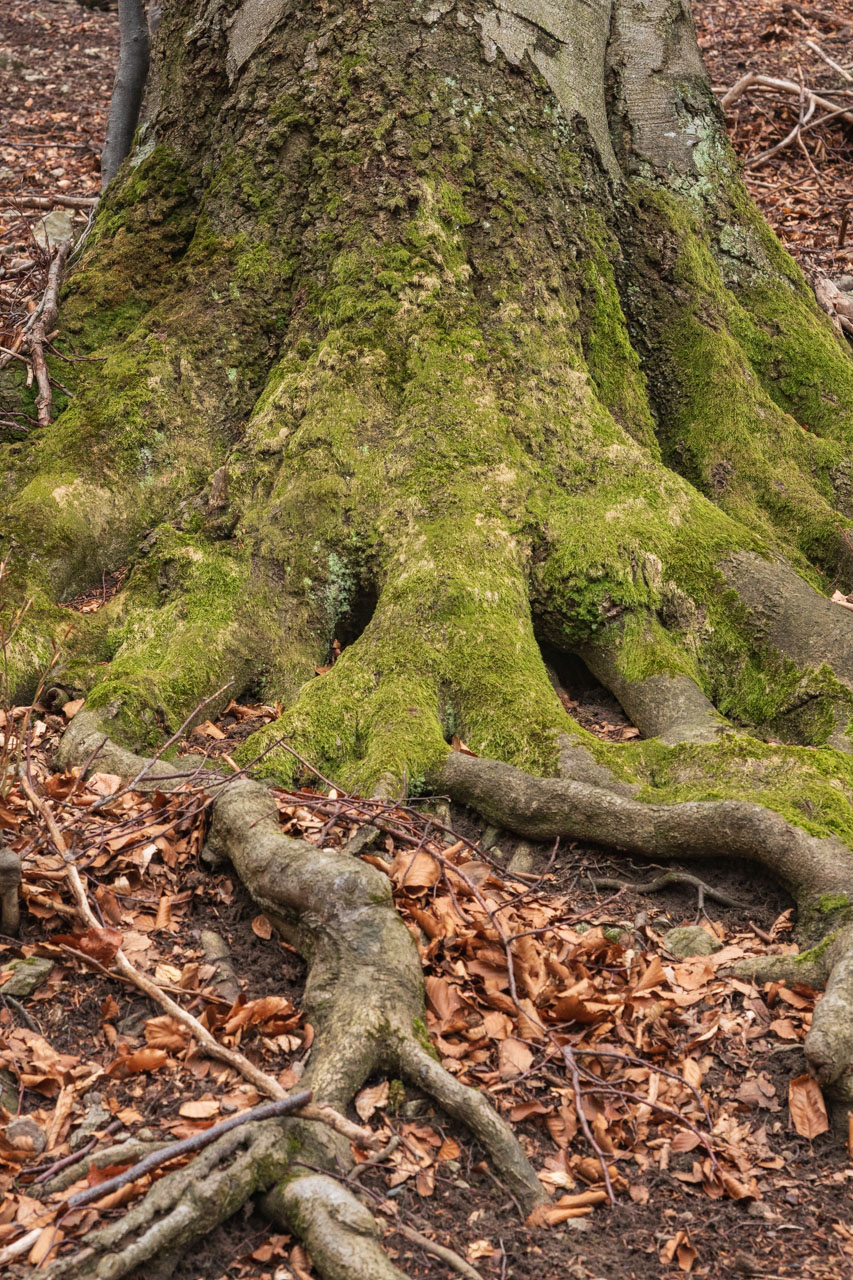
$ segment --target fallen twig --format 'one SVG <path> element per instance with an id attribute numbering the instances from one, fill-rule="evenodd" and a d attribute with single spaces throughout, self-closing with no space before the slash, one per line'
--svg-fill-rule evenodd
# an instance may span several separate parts
<path id="1" fill-rule="evenodd" d="M 201 1022 L 165 993 L 159 985 L 137 969 L 120 948 L 115 954 L 114 962 L 119 974 L 129 980 L 189 1030 L 203 1052 L 229 1066 L 269 1097 L 279 1100 L 286 1098 L 286 1091 L 276 1080 L 253 1065 L 244 1055 L 221 1044 Z M 65 861 L 67 879 L 80 915 L 89 927 L 101 930 L 100 925 L 92 909 L 78 869 L 71 858 L 68 847 L 50 808 L 35 791 L 23 771 L 20 780 L 22 790 L 43 818 L 56 848 Z M 378 1141 L 370 1131 L 356 1125 L 327 1105 L 308 1104 L 300 1112 L 301 1118 L 324 1123 L 364 1149 L 375 1148 Z"/>
<path id="2" fill-rule="evenodd" d="M 70 1209 L 79 1208 L 103 1197 L 135 1181 L 164 1164 L 185 1155 L 193 1153 L 208 1145 L 225 1133 L 239 1126 L 278 1116 L 288 1115 L 298 1111 L 303 1115 L 305 1107 L 311 1102 L 312 1093 L 309 1089 L 256 1107 L 246 1112 L 231 1117 L 207 1129 L 152 1152 L 123 1172 L 110 1179 L 90 1187 L 70 1197 L 68 1203 Z"/>
<path id="3" fill-rule="evenodd" d="M 482 1275 L 456 1252 L 430 1239 L 417 1230 L 402 1223 L 394 1223 L 392 1229 L 443 1262 L 458 1274 L 464 1276 L 468 1280 L 482 1280 Z"/>
<path id="4" fill-rule="evenodd" d="M 594 888 L 622 889 L 644 894 L 656 893 L 674 885 L 682 885 L 694 888 L 705 897 L 730 907 L 739 907 L 743 904 L 736 899 L 709 885 L 698 877 L 689 873 L 677 871 L 668 871 L 646 883 L 639 883 L 611 877 L 589 877 Z"/>
<path id="5" fill-rule="evenodd" d="M 39 391 L 35 401 L 39 426 L 47 426 L 50 421 L 50 409 L 52 397 L 51 386 L 44 355 L 44 345 L 57 317 L 59 288 L 63 268 L 71 250 L 70 241 L 59 246 L 51 264 L 40 314 L 33 326 L 27 341 L 28 349 Z"/>

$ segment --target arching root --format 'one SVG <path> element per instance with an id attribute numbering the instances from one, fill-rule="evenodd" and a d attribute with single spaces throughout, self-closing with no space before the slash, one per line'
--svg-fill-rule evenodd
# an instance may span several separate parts
<path id="1" fill-rule="evenodd" d="M 308 1064 L 298 1088 L 312 1088 L 315 1100 L 343 1109 L 370 1073 L 383 1066 L 396 1066 L 478 1136 L 501 1177 L 526 1211 L 547 1198 L 512 1131 L 481 1095 L 458 1084 L 416 1040 L 416 1027 L 424 1017 L 422 972 L 414 941 L 394 909 L 388 880 L 380 871 L 345 853 L 324 849 L 283 835 L 271 795 L 263 785 L 244 778 L 229 781 L 212 775 L 208 789 L 214 796 L 208 844 L 217 855 L 228 857 L 256 902 L 310 964 L 303 1005 L 316 1032 Z M 216 1141 L 185 1168 L 167 1175 L 118 1222 L 86 1238 L 87 1253 L 55 1263 L 54 1276 L 116 1280 L 160 1253 L 185 1244 L 234 1213 L 251 1195 L 267 1191 L 270 1210 L 304 1238 L 321 1273 L 330 1280 L 392 1279 L 401 1275 L 382 1254 L 372 1216 L 332 1178 L 316 1175 L 316 1168 L 337 1172 L 352 1162 L 348 1144 L 322 1124 L 282 1119 L 246 1126 Z M 106 740 L 98 719 L 87 712 L 74 719 L 60 749 L 59 762 L 65 767 L 88 760 L 99 743 L 98 766 L 131 779 L 146 767 L 146 761 Z M 175 767 L 156 761 L 138 785 L 169 787 Z"/>
<path id="2" fill-rule="evenodd" d="M 853 852 L 837 838 L 813 836 L 770 809 L 745 801 L 690 801 L 668 805 L 647 804 L 604 785 L 601 773 L 597 782 L 534 778 L 506 764 L 453 752 L 448 755 L 435 783 L 457 802 L 473 806 L 491 820 L 527 838 L 584 840 L 659 860 L 715 857 L 758 862 L 779 879 L 797 901 L 802 922 L 811 930 L 822 912 L 828 929 L 816 945 L 796 956 L 769 956 L 737 967 L 741 974 L 763 980 L 800 982 L 827 989 L 816 1009 L 804 1049 L 811 1071 L 836 1101 L 853 1104 L 853 926 L 845 923 L 853 893 Z"/>

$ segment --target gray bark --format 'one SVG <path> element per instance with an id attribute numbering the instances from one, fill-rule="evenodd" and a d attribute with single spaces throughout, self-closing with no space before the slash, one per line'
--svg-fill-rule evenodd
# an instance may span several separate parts
<path id="1" fill-rule="evenodd" d="M 143 0 L 119 0 L 120 53 L 109 113 L 104 149 L 102 155 L 102 190 L 115 177 L 123 161 L 130 151 L 143 99 L 149 64 L 149 31 Z"/>

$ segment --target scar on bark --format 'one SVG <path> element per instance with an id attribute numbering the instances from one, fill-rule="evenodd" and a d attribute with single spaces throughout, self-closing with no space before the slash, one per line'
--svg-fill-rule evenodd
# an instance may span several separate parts
<path id="1" fill-rule="evenodd" d="M 208 843 L 212 856 L 228 859 L 260 908 L 310 965 L 303 1004 L 316 1033 L 299 1089 L 311 1089 L 316 1101 L 345 1107 L 366 1078 L 377 1069 L 393 1070 L 431 1096 L 449 1114 L 463 1122 L 481 1142 L 505 1185 L 526 1212 L 548 1199 L 514 1134 L 482 1094 L 461 1084 L 441 1067 L 421 1041 L 424 1010 L 423 974 L 414 941 L 395 910 L 387 876 L 349 854 L 315 846 L 282 834 L 274 802 L 266 786 L 248 779 L 224 780 L 213 775 L 208 789 L 214 793 Z M 123 1219 L 86 1238 L 83 1253 L 55 1264 L 53 1275 L 71 1278 L 124 1276 L 159 1253 L 180 1247 L 234 1213 L 253 1194 L 264 1193 L 267 1213 L 303 1238 L 322 1274 L 343 1280 L 369 1275 L 380 1280 L 399 1280 L 401 1275 L 380 1248 L 378 1227 L 368 1210 L 332 1176 L 351 1165 L 350 1147 L 324 1125 L 277 1117 L 224 1134 L 185 1168 L 165 1176 Z M 85 762 L 100 743 L 99 767 L 134 779 L 148 762 L 105 739 L 97 717 L 81 711 L 66 732 L 56 763 L 65 768 Z M 155 761 L 139 786 L 175 786 L 173 766 Z"/>

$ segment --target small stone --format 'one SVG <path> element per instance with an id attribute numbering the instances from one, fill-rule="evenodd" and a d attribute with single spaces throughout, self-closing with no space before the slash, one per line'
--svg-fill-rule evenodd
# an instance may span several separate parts
<path id="1" fill-rule="evenodd" d="M 32 232 L 36 241 L 42 248 L 59 246 L 73 240 L 74 230 L 72 219 L 68 213 L 62 210 L 54 210 L 39 221 Z"/>
<path id="2" fill-rule="evenodd" d="M 417 1098 L 406 1101 L 400 1109 L 400 1114 L 407 1119 L 415 1119 L 426 1114 L 429 1109 L 429 1104 L 427 1100 Z"/>
<path id="3" fill-rule="evenodd" d="M 679 959 L 700 955 L 709 955 L 719 950 L 721 946 L 720 942 L 701 926 L 680 926 L 669 930 L 664 936 L 663 941 L 666 948 L 672 955 Z"/>
<path id="4" fill-rule="evenodd" d="M 76 1151 L 86 1144 L 94 1133 L 108 1126 L 112 1119 L 112 1114 L 100 1105 L 100 1095 L 96 1095 L 98 1100 L 90 1106 L 82 1122 L 74 1131 L 69 1140 L 69 1147 L 72 1152 Z"/>
<path id="5" fill-rule="evenodd" d="M 47 1139 L 45 1134 L 39 1125 L 28 1115 L 11 1120 L 5 1127 L 5 1136 L 12 1145 L 33 1150 L 36 1154 L 40 1154 L 45 1148 Z"/>
<path id="6" fill-rule="evenodd" d="M 593 1230 L 593 1224 L 590 1218 L 586 1217 L 582 1218 L 569 1219 L 562 1225 L 567 1233 L 585 1233 Z"/>
<path id="7" fill-rule="evenodd" d="M 13 971 L 11 975 L 0 987 L 0 991 L 3 995 L 19 998 L 29 996 L 45 982 L 53 968 L 53 962 L 45 958 L 33 956 L 13 961 L 7 967 Z"/>
<path id="8" fill-rule="evenodd" d="M 532 846 L 522 841 L 517 846 L 509 862 L 507 869 L 510 873 L 515 872 L 525 874 L 530 873 L 533 867 L 534 857 L 534 850 Z"/>
<path id="9" fill-rule="evenodd" d="M 845 274 L 832 281 L 838 289 L 843 292 L 853 292 L 853 275 Z"/>

